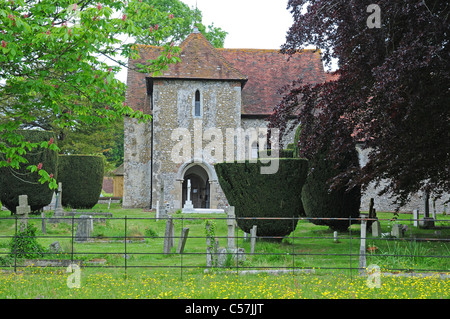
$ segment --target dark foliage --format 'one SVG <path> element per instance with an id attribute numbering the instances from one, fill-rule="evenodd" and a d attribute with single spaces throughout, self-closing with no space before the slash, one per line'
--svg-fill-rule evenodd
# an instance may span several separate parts
<path id="1" fill-rule="evenodd" d="M 231 206 L 235 206 L 236 216 L 248 218 L 256 217 L 265 219 L 238 219 L 236 224 L 245 232 L 249 233 L 253 225 L 257 225 L 257 236 L 277 236 L 282 237 L 288 235 L 294 230 L 297 223 L 292 217 L 305 216 L 301 199 L 301 190 L 305 182 L 308 163 L 306 159 L 279 159 L 279 168 L 276 174 L 261 174 L 261 166 L 267 165 L 259 161 L 255 163 L 246 162 L 214 164 L 219 180 L 219 182 Z M 278 220 L 275 218 L 288 218 Z"/>
<path id="2" fill-rule="evenodd" d="M 62 182 L 62 206 L 80 209 L 90 209 L 97 203 L 101 193 L 104 171 L 104 166 L 102 157 L 98 156 L 80 155 L 60 155 L 58 159 L 58 183 Z"/>
<path id="3" fill-rule="evenodd" d="M 303 86 L 301 80 L 286 88 L 283 102 L 276 108 L 271 120 L 271 126 L 284 127 L 289 114 L 299 114 L 298 121 L 303 123 L 299 141 L 302 157 L 311 158 L 329 142 L 327 158 L 337 163 L 356 142 L 363 142 L 370 151 L 368 164 L 361 169 L 351 165 L 330 181 L 333 188 L 350 181 L 349 187 L 359 184 L 365 186 L 371 181 L 390 181 L 383 191 L 393 192 L 400 207 L 408 199 L 409 195 L 418 191 L 430 192 L 434 197 L 450 191 L 450 109 L 449 70 L 450 54 L 448 37 L 450 32 L 449 14 L 450 8 L 448 1 L 429 0 L 377 1 L 380 10 L 381 28 L 369 28 L 367 21 L 374 12 L 367 9 L 374 1 L 314 0 L 290 0 L 288 6 L 293 14 L 294 22 L 288 33 L 283 52 L 288 54 L 306 45 L 314 45 L 321 49 L 325 61 L 330 64 L 334 57 L 339 62 L 338 80 L 314 86 Z M 306 13 L 301 10 L 307 7 Z"/>
<path id="4" fill-rule="evenodd" d="M 58 154 L 54 151 L 47 148 L 39 147 L 28 151 L 22 156 L 29 162 L 25 163 L 21 163 L 19 169 L 14 169 L 11 167 L 4 167 L 0 168 L 0 199 L 3 205 L 13 213 L 16 213 L 16 208 L 19 204 L 19 195 L 28 195 L 28 202 L 32 212 L 39 210 L 50 203 L 52 199 L 53 192 L 46 183 L 42 185 L 39 181 L 40 177 L 38 173 L 27 170 L 28 165 L 38 165 L 41 163 L 40 169 L 46 170 L 49 174 L 56 173 L 57 169 L 57 158 Z M 33 143 L 45 141 L 49 141 L 52 137 L 56 141 L 56 135 L 52 132 L 29 130 L 17 131 L 25 140 Z"/>

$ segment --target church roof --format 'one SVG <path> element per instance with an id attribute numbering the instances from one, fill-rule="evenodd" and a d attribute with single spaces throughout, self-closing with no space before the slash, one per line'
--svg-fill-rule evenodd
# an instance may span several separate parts
<path id="1" fill-rule="evenodd" d="M 242 114 L 249 115 L 267 115 L 272 113 L 273 109 L 281 100 L 280 89 L 296 80 L 302 79 L 304 83 L 317 84 L 325 81 L 325 76 L 319 50 L 302 50 L 291 56 L 281 54 L 279 50 L 243 49 L 215 49 L 200 32 L 195 32 L 190 34 L 180 46 L 181 52 L 179 56 L 182 62 L 170 65 L 168 69 L 161 74 L 153 77 L 163 79 L 179 79 L 240 81 L 242 85 Z M 142 108 L 137 105 L 132 105 L 138 98 L 131 96 L 140 92 L 145 88 L 142 82 L 136 83 L 134 71 L 128 70 L 128 81 L 127 104 L 136 109 Z M 163 52 L 161 47 L 145 45 L 138 45 L 140 60 L 130 60 L 130 63 L 145 63 L 146 60 L 155 59 Z M 139 76 L 151 77 L 143 74 Z"/>

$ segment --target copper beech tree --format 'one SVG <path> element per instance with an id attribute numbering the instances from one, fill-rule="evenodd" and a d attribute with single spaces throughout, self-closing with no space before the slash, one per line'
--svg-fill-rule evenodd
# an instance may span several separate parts
<path id="1" fill-rule="evenodd" d="M 337 59 L 338 63 L 335 79 L 315 86 L 302 84 L 301 80 L 283 89 L 283 100 L 275 109 L 270 120 L 272 126 L 286 127 L 288 117 L 294 115 L 301 124 L 301 134 L 298 142 L 301 157 L 311 158 L 326 149 L 327 160 L 335 162 L 337 166 L 356 142 L 361 142 L 369 150 L 368 163 L 362 168 L 357 165 L 349 165 L 329 181 L 331 187 L 337 187 L 344 181 L 349 188 L 355 185 L 366 185 L 371 181 L 388 180 L 383 192 L 391 191 L 399 205 L 403 205 L 411 194 L 420 190 L 437 197 L 450 190 L 450 56 L 449 43 L 450 25 L 449 21 L 450 5 L 448 1 L 428 0 L 406 0 L 402 1 L 380 0 L 375 4 L 370 0 L 289 0 L 288 7 L 292 13 L 294 20 L 282 49 L 283 53 L 289 54 L 307 45 L 313 45 L 321 50 L 325 62 L 330 65 L 333 59 Z"/>
<path id="2" fill-rule="evenodd" d="M 51 141 L 32 143 L 22 138 L 16 131 L 24 125 L 37 120 L 47 114 L 52 126 L 61 128 L 96 123 L 107 123 L 123 116 L 128 116 L 150 121 L 150 117 L 125 105 L 125 95 L 126 85 L 114 77 L 120 70 L 119 64 L 126 65 L 127 59 L 137 57 L 133 39 L 151 34 L 157 38 L 166 38 L 171 31 L 173 14 L 162 13 L 140 0 L 119 1 L 105 0 L 64 0 L 60 1 L 48 0 L 1 0 L 0 5 L 0 166 L 18 170 L 20 165 L 28 165 L 28 169 L 39 174 L 41 183 L 49 182 L 51 188 L 56 188 L 56 181 L 52 173 L 39 168 L 39 163 L 28 163 L 23 156 L 28 152 L 35 152 L 40 147 L 58 150 L 56 144 Z M 147 73 L 158 72 L 169 64 L 177 62 L 177 47 L 165 43 L 162 55 L 155 60 L 149 62 L 143 71 Z M 143 19 L 158 20 L 159 30 L 138 27 L 134 21 Z"/>

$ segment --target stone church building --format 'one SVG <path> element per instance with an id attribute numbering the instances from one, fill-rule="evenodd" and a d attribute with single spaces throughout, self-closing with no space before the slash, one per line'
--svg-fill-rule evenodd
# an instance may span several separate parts
<path id="1" fill-rule="evenodd" d="M 123 207 L 134 208 L 156 208 L 158 203 L 173 211 L 182 208 L 187 198 L 187 180 L 191 180 L 190 197 L 194 208 L 220 209 L 225 207 L 227 201 L 220 187 L 213 163 L 241 159 L 236 154 L 243 151 L 246 159 L 256 158 L 257 150 L 268 146 L 257 143 L 237 143 L 238 130 L 248 131 L 254 128 L 258 132 L 267 127 L 267 119 L 281 99 L 279 89 L 300 78 L 305 83 L 315 84 L 330 80 L 324 70 L 319 50 L 303 50 L 289 58 L 276 50 L 246 49 L 218 49 L 213 47 L 200 32 L 194 31 L 181 44 L 180 62 L 171 66 L 158 76 L 133 71 L 133 65 L 157 58 L 163 52 L 160 46 L 139 45 L 140 59 L 130 61 L 127 80 L 128 88 L 125 102 L 132 108 L 153 115 L 150 123 L 138 123 L 136 119 L 124 118 L 124 160 Z M 361 210 L 368 210 L 369 198 L 374 197 L 377 211 L 393 211 L 395 207 L 387 196 L 379 197 L 377 188 L 370 187 L 361 199 Z M 419 208 L 423 212 L 423 196 L 418 194 L 412 197 L 412 202 L 401 210 L 409 211 Z M 284 146 L 293 142 L 294 129 L 281 140 Z M 445 209 L 443 202 L 450 197 L 446 195 L 438 204 L 440 213 Z M 365 160 L 364 151 L 358 148 L 361 165 Z"/>
<path id="2" fill-rule="evenodd" d="M 223 209 L 227 202 L 218 182 L 214 167 L 215 162 L 234 160 L 238 143 L 233 135 L 240 129 L 245 130 L 253 128 L 258 132 L 262 128 L 267 128 L 267 118 L 281 99 L 281 95 L 277 93 L 279 89 L 300 77 L 307 83 L 318 83 L 326 80 L 319 50 L 305 50 L 294 55 L 290 60 L 278 50 L 240 49 L 218 49 L 213 47 L 200 32 L 194 31 L 181 44 L 180 62 L 172 65 L 162 74 L 157 76 L 136 72 L 129 68 L 127 80 L 128 87 L 126 102 L 132 108 L 152 115 L 153 120 L 149 123 L 142 123 L 130 118 L 125 118 L 123 207 L 156 208 L 157 203 L 168 205 L 171 211 L 182 208 L 187 196 L 187 179 L 191 184 L 190 198 L 195 208 Z M 139 45 L 140 59 L 130 60 L 130 64 L 143 63 L 149 59 L 154 59 L 163 51 L 159 46 Z M 266 146 L 256 144 L 245 146 L 246 158 L 254 157 L 258 149 Z M 293 142 L 293 133 L 282 144 Z"/>

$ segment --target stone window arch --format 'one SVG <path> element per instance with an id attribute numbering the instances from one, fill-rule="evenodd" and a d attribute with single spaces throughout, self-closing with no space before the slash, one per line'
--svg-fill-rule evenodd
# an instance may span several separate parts
<path id="1" fill-rule="evenodd" d="M 199 90 L 196 90 L 195 92 L 194 107 L 193 114 L 195 118 L 201 118 L 203 113 L 201 99 L 201 94 Z"/>

